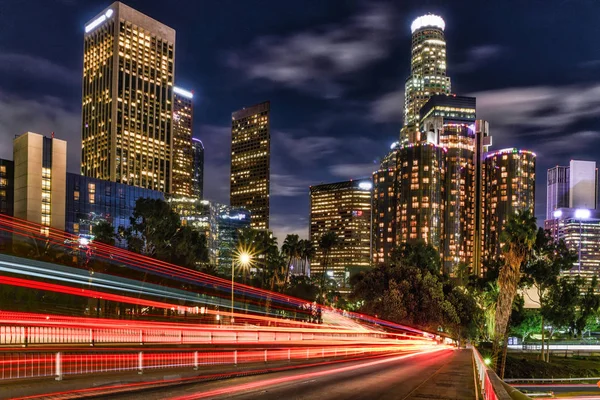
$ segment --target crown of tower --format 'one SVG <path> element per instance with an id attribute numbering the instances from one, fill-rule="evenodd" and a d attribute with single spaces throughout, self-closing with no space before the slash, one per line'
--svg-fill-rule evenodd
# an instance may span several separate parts
<path id="1" fill-rule="evenodd" d="M 428 15 L 421 16 L 415 19 L 411 25 L 411 29 L 412 33 L 422 28 L 427 27 L 435 27 L 444 30 L 445 28 L 445 22 L 442 17 L 432 14 L 426 14 Z"/>

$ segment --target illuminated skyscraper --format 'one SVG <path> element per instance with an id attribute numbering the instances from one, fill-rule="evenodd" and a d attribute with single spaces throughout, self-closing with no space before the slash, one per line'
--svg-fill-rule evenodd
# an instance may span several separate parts
<path id="1" fill-rule="evenodd" d="M 311 274 L 319 274 L 326 273 L 340 284 L 344 290 L 347 279 L 353 269 L 369 268 L 371 256 L 371 216 L 372 184 L 371 180 L 365 179 L 318 185 L 310 187 L 310 238 L 316 251 L 315 256 L 311 262 Z M 327 256 L 323 250 L 319 248 L 319 239 L 328 232 L 334 232 L 338 239 L 338 243 L 333 247 Z"/>
<path id="2" fill-rule="evenodd" d="M 373 204 L 372 208 L 373 220 L 373 250 L 372 254 L 373 258 L 373 263 L 389 263 L 391 260 L 391 252 L 396 246 L 396 217 L 398 189 L 398 156 L 400 149 L 399 142 L 393 144 L 391 149 L 387 156 L 383 159 L 378 170 L 373 173 Z"/>
<path id="3" fill-rule="evenodd" d="M 172 187 L 172 133 L 174 65 L 175 57 L 175 30 L 119 2 L 115 2 L 95 17 L 85 26 L 83 72 L 82 127 L 82 175 L 137 186 L 169 193 Z"/>
<path id="4" fill-rule="evenodd" d="M 547 199 L 546 220 L 552 220 L 554 211 L 559 208 L 569 208 L 569 167 L 565 166 L 556 166 L 549 169 L 547 173 Z"/>
<path id="5" fill-rule="evenodd" d="M 401 148 L 399 154 L 399 170 L 398 174 L 399 184 L 397 210 L 397 244 L 424 241 L 442 252 L 444 235 L 444 227 L 445 189 L 444 185 L 446 172 L 445 163 L 447 150 L 432 143 L 423 142 L 418 144 L 406 145 Z"/>
<path id="6" fill-rule="evenodd" d="M 411 61 L 411 75 L 407 78 L 405 88 L 404 121 L 400 139 L 401 144 L 420 142 L 419 121 L 419 113 L 421 108 L 433 94 L 449 94 L 451 90 L 451 80 L 446 74 L 446 43 L 444 34 L 445 22 L 441 17 L 434 15 L 425 15 L 414 20 L 411 26 L 412 36 Z"/>
<path id="7" fill-rule="evenodd" d="M 65 204 L 66 182 L 67 146 L 66 141 L 44 136 L 31 132 L 27 132 L 13 139 L 14 181 L 14 216 L 29 221 L 61 230 L 65 230 Z M 48 228 L 43 228 L 42 233 L 48 233 Z"/>
<path id="8" fill-rule="evenodd" d="M 230 203 L 232 207 L 242 207 L 251 212 L 251 227 L 257 229 L 269 229 L 270 166 L 270 102 L 267 101 L 232 113 L 231 171 L 230 184 Z"/>
<path id="9" fill-rule="evenodd" d="M 597 204 L 598 184 L 598 173 L 595 161 L 571 160 L 569 168 L 569 208 L 575 208 L 596 209 Z"/>
<path id="10" fill-rule="evenodd" d="M 483 258 L 491 258 L 501 255 L 502 246 L 500 235 L 509 217 L 519 210 L 530 210 L 534 213 L 535 199 L 535 172 L 536 156 L 533 152 L 511 148 L 491 152 L 486 155 L 484 170 L 485 192 L 485 206 L 483 252 Z"/>
<path id="11" fill-rule="evenodd" d="M 196 138 L 192 138 L 193 163 L 192 182 L 192 196 L 198 199 L 203 199 L 203 187 L 204 165 L 204 148 L 203 144 L 201 140 Z"/>
<path id="12" fill-rule="evenodd" d="M 190 197 L 193 193 L 192 183 L 193 167 L 193 150 L 192 145 L 193 123 L 193 93 L 178 87 L 173 87 L 173 146 L 172 153 L 173 157 L 172 190 L 173 194 Z"/>
<path id="13" fill-rule="evenodd" d="M 450 276 L 454 276 L 455 270 L 459 265 L 471 265 L 473 261 L 475 214 L 476 200 L 475 189 L 476 169 L 479 164 L 476 159 L 477 136 L 475 131 L 476 103 L 476 98 L 451 95 L 433 95 L 421 109 L 420 114 L 421 131 L 428 142 L 438 144 L 446 149 L 445 160 L 446 173 L 445 178 L 444 244 L 441 253 L 441 257 L 444 269 Z"/>

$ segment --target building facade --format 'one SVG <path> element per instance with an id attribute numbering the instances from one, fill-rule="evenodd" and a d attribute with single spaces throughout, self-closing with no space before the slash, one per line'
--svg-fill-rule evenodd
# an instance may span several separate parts
<path id="1" fill-rule="evenodd" d="M 194 154 L 192 141 L 193 129 L 193 93 L 178 87 L 173 87 L 173 144 L 172 155 L 173 153 L 172 192 L 175 195 L 191 197 L 193 193 Z"/>
<path id="2" fill-rule="evenodd" d="M 201 140 L 196 138 L 192 138 L 193 165 L 192 180 L 192 197 L 199 199 L 203 199 L 204 187 L 203 183 L 204 171 L 204 148 L 203 144 Z"/>
<path id="3" fill-rule="evenodd" d="M 373 237 L 372 242 L 373 248 L 372 255 L 374 264 L 381 263 L 389 263 L 391 260 L 392 252 L 396 246 L 396 228 L 397 224 L 396 219 L 396 215 L 398 196 L 398 157 L 400 150 L 400 146 L 398 142 L 394 142 L 390 151 L 382 161 L 378 170 L 373 173 L 373 203 L 372 207 L 373 223 Z"/>
<path id="4" fill-rule="evenodd" d="M 553 219 L 553 214 L 556 209 L 561 208 L 569 208 L 569 166 L 556 166 L 549 169 L 547 175 L 547 189 L 546 220 L 550 220 Z"/>
<path id="5" fill-rule="evenodd" d="M 400 164 L 398 173 L 399 185 L 397 208 L 397 243 L 413 243 L 421 241 L 431 245 L 441 253 L 443 246 L 444 234 L 445 184 L 444 186 L 446 172 L 445 163 L 446 149 L 432 143 L 422 142 L 422 143 L 406 145 L 401 148 L 399 155 Z"/>
<path id="6" fill-rule="evenodd" d="M 536 156 L 533 152 L 511 148 L 491 152 L 486 155 L 484 169 L 485 193 L 485 207 L 483 245 L 483 257 L 487 259 L 502 256 L 502 244 L 500 235 L 509 217 L 519 210 L 530 210 L 535 213 L 535 174 Z"/>
<path id="7" fill-rule="evenodd" d="M 14 214 L 14 162 L 9 160 L 0 159 L 0 214 L 11 216 L 15 215 Z"/>
<path id="8" fill-rule="evenodd" d="M 172 189 L 173 101 L 173 86 L 175 70 L 175 30 L 119 2 L 115 2 L 86 24 L 84 40 L 82 115 L 82 146 L 81 171 L 82 175 L 169 193 Z"/>
<path id="9" fill-rule="evenodd" d="M 13 142 L 14 180 L 14 217 L 57 229 L 64 230 L 65 226 L 65 198 L 66 184 L 65 180 L 67 160 L 67 142 L 53 137 L 46 137 L 36 133 L 28 132 L 16 137 Z M 42 232 L 46 234 L 50 231 L 45 227 Z"/>
<path id="10" fill-rule="evenodd" d="M 164 192 L 113 182 L 74 174 L 66 173 L 66 189 L 65 230 L 70 233 L 78 235 L 85 238 L 92 239 L 94 235 L 94 226 L 103 220 L 112 224 L 116 234 L 120 228 L 128 228 L 130 224 L 130 219 L 135 208 L 136 201 L 141 198 L 159 199 L 164 200 Z M 124 246 L 124 243 L 116 243 Z"/>
<path id="11" fill-rule="evenodd" d="M 347 280 L 352 272 L 369 267 L 371 258 L 371 238 L 372 230 L 371 223 L 372 181 L 367 179 L 324 184 L 310 187 L 310 239 L 316 251 L 315 256 L 311 261 L 310 269 L 311 275 L 317 275 L 325 273 L 336 280 L 344 292 L 347 288 Z M 319 241 L 322 236 L 332 231 L 337 236 L 338 242 L 328 253 L 319 247 Z"/>
<path id="12" fill-rule="evenodd" d="M 446 42 L 444 33 L 445 23 L 441 16 L 431 15 L 424 15 L 414 20 L 411 26 L 412 35 L 411 54 L 411 75 L 406 79 L 405 90 L 404 119 L 404 126 L 401 132 L 400 144 L 415 143 L 421 141 L 419 126 L 419 115 L 421 108 L 433 94 L 449 94 L 451 90 L 451 81 L 446 72 Z"/>
<path id="13" fill-rule="evenodd" d="M 251 228 L 269 230 L 270 178 L 270 102 L 267 101 L 232 113 L 231 171 L 230 182 L 230 203 L 232 207 L 244 208 L 251 213 Z"/>
<path id="14" fill-rule="evenodd" d="M 597 205 L 598 181 L 598 173 L 595 161 L 571 160 L 569 167 L 569 207 L 573 208 L 596 209 Z"/>
<path id="15" fill-rule="evenodd" d="M 206 236 L 209 256 L 209 263 L 215 267 L 220 273 L 231 274 L 231 264 L 235 255 L 240 230 L 250 228 L 250 213 L 246 210 L 204 200 L 176 196 L 168 200 L 174 210 L 180 215 L 183 224 L 190 226 L 202 233 Z"/>

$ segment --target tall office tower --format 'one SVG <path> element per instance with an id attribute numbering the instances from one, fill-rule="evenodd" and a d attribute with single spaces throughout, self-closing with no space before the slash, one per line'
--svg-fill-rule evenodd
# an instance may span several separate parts
<path id="1" fill-rule="evenodd" d="M 484 120 L 475 120 L 475 134 L 476 144 L 474 157 L 475 161 L 475 174 L 474 187 L 475 201 L 474 228 L 472 273 L 477 276 L 482 276 L 482 257 L 485 216 L 485 155 L 487 154 L 492 143 L 492 138 L 489 133 L 489 123 Z"/>
<path id="2" fill-rule="evenodd" d="M 14 162 L 9 160 L 0 159 L 0 214 L 13 216 L 14 212 Z"/>
<path id="3" fill-rule="evenodd" d="M 596 209 L 597 204 L 598 182 L 598 174 L 595 161 L 591 161 L 571 160 L 569 170 L 569 208 L 575 208 Z"/>
<path id="4" fill-rule="evenodd" d="M 14 181 L 14 216 L 23 219 L 40 224 L 44 226 L 64 230 L 65 226 L 65 204 L 66 182 L 67 142 L 53 137 L 49 138 L 32 132 L 27 132 L 13 139 Z M 48 228 L 44 228 L 41 233 L 48 234 Z"/>
<path id="5" fill-rule="evenodd" d="M 193 93 L 178 87 L 173 87 L 173 144 L 172 153 L 173 157 L 172 164 L 173 168 L 172 177 L 172 194 L 190 197 L 193 191 L 192 187 L 193 173 L 193 150 L 192 145 L 193 123 Z"/>
<path id="6" fill-rule="evenodd" d="M 475 154 L 477 143 L 475 129 L 476 107 L 476 98 L 452 95 L 433 95 L 420 110 L 420 131 L 425 135 L 427 141 L 442 146 L 447 150 L 446 157 L 444 234 L 444 242 L 441 253 L 442 264 L 444 269 L 450 276 L 454 276 L 456 269 L 459 265 L 471 265 L 473 260 L 475 213 L 475 189 L 476 163 Z"/>
<path id="7" fill-rule="evenodd" d="M 270 166 L 270 102 L 268 101 L 232 113 L 231 171 L 230 182 L 230 203 L 232 207 L 242 207 L 251 212 L 251 227 L 257 229 L 269 229 Z"/>
<path id="8" fill-rule="evenodd" d="M 451 80 L 446 74 L 446 43 L 444 34 L 445 22 L 441 17 L 434 15 L 425 15 L 414 20 L 411 26 L 412 36 L 411 61 L 411 75 L 406 79 L 405 91 L 404 126 L 401 131 L 400 144 L 414 143 L 424 139 L 420 137 L 419 126 L 419 110 L 433 94 L 447 94 L 451 92 Z"/>
<path id="9" fill-rule="evenodd" d="M 192 196 L 198 199 L 203 199 L 203 187 L 204 165 L 204 148 L 203 144 L 201 140 L 196 138 L 192 138 L 193 165 L 192 180 Z"/>
<path id="10" fill-rule="evenodd" d="M 484 225 L 483 258 L 492 258 L 502 255 L 502 244 L 500 240 L 500 235 L 509 217 L 518 211 L 528 209 L 534 212 L 535 200 L 535 171 L 536 157 L 535 153 L 514 148 L 509 148 L 486 154 L 484 167 L 485 181 L 485 206 Z"/>
<path id="11" fill-rule="evenodd" d="M 444 185 L 446 169 L 445 164 L 446 149 L 431 143 L 424 142 L 419 144 L 406 145 L 401 148 L 399 155 L 400 162 L 398 175 L 399 183 L 397 210 L 397 244 L 423 241 L 433 246 L 441 252 L 444 238 L 444 225 L 445 189 Z"/>
<path id="12" fill-rule="evenodd" d="M 347 279 L 354 271 L 369 267 L 371 258 L 371 220 L 372 184 L 371 180 L 354 180 L 315 186 L 310 186 L 310 238 L 316 250 L 315 256 L 311 262 L 311 274 L 319 274 L 326 273 L 340 284 L 342 291 L 347 291 Z M 319 246 L 319 239 L 328 232 L 334 232 L 338 238 L 338 242 L 327 255 Z"/>
<path id="13" fill-rule="evenodd" d="M 372 242 L 373 248 L 372 255 L 373 263 L 390 263 L 392 250 L 396 247 L 396 220 L 398 188 L 398 181 L 397 177 L 398 169 L 398 155 L 400 151 L 399 143 L 395 142 L 392 146 L 390 151 L 382 161 L 378 170 L 373 173 L 373 204 L 372 208 L 373 222 L 373 237 Z"/>
<path id="14" fill-rule="evenodd" d="M 174 64 L 175 58 L 175 31 L 143 14 L 119 2 L 115 2 L 85 25 L 84 46 L 82 115 L 82 146 L 81 173 L 85 176 L 171 193 L 172 173 L 172 135 Z"/>
<path id="15" fill-rule="evenodd" d="M 554 211 L 559 208 L 569 208 L 569 167 L 565 166 L 558 166 L 558 165 L 547 170 L 547 197 L 546 220 L 552 220 Z"/>

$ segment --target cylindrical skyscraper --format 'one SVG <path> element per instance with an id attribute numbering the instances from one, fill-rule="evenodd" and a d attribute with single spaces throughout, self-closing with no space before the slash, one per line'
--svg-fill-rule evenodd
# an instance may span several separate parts
<path id="1" fill-rule="evenodd" d="M 451 80 L 446 74 L 446 43 L 444 34 L 445 22 L 440 16 L 432 15 L 425 15 L 414 20 L 411 26 L 412 36 L 411 61 L 411 75 L 406 79 L 405 94 L 404 125 L 400 140 L 402 144 L 411 143 L 420 141 L 419 132 L 419 110 L 433 94 L 449 94 L 451 90 Z"/>

